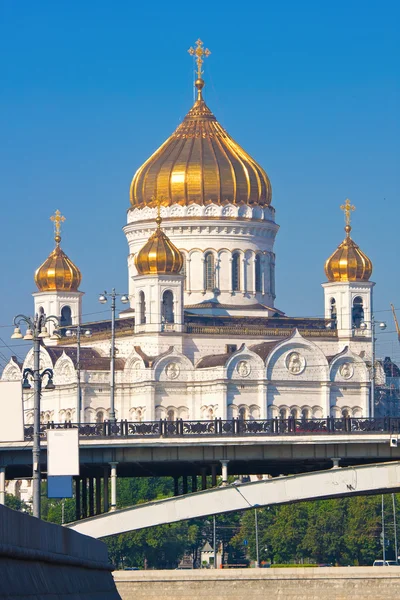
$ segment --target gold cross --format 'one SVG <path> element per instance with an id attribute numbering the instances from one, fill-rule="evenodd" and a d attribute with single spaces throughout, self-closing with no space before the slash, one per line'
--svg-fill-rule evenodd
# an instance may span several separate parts
<path id="1" fill-rule="evenodd" d="M 190 47 L 188 51 L 191 56 L 196 56 L 197 70 L 197 78 L 200 79 L 203 73 L 202 69 L 202 65 L 204 61 L 204 57 L 208 57 L 211 53 L 207 48 L 203 48 L 203 43 L 199 38 L 196 42 L 197 45 L 196 48 Z"/>
<path id="2" fill-rule="evenodd" d="M 65 221 L 66 219 L 61 213 L 59 210 L 56 210 L 54 215 L 50 216 L 50 220 L 54 222 L 54 227 L 55 239 L 57 243 L 60 241 L 61 223 Z"/>
<path id="3" fill-rule="evenodd" d="M 347 198 L 344 204 L 340 206 L 341 210 L 343 210 L 345 214 L 345 218 L 346 226 L 349 226 L 351 221 L 351 212 L 355 211 L 356 207 L 355 206 L 351 204 L 350 200 Z"/>

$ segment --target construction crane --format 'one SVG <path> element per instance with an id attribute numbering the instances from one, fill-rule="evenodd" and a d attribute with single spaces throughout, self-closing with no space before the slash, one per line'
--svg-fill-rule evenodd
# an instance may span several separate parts
<path id="1" fill-rule="evenodd" d="M 397 318 L 394 306 L 395 305 L 391 304 L 392 311 L 394 320 L 397 333 L 397 336 L 400 343 L 400 327 Z"/>

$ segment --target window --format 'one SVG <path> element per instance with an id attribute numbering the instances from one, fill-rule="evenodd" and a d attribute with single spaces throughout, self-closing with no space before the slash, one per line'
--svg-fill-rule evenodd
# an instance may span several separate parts
<path id="1" fill-rule="evenodd" d="M 96 417 L 96 423 L 103 423 L 104 421 L 104 412 L 102 411 L 98 411 Z"/>
<path id="2" fill-rule="evenodd" d="M 240 407 L 239 409 L 239 413 L 238 415 L 240 420 L 245 420 L 247 415 L 246 414 L 246 407 Z"/>
<path id="3" fill-rule="evenodd" d="M 140 324 L 145 324 L 146 322 L 146 306 L 145 295 L 143 291 L 139 291 L 139 299 L 140 319 Z"/>
<path id="4" fill-rule="evenodd" d="M 175 420 L 175 411 L 173 409 L 169 409 L 167 413 L 167 421 L 171 422 Z"/>
<path id="5" fill-rule="evenodd" d="M 260 255 L 256 255 L 255 262 L 255 291 L 258 292 L 262 292 L 262 282 L 261 261 L 261 257 Z"/>
<path id="6" fill-rule="evenodd" d="M 303 409 L 302 412 L 302 419 L 305 420 L 309 419 L 309 410 L 307 409 Z"/>
<path id="7" fill-rule="evenodd" d="M 240 289 L 240 256 L 237 252 L 233 254 L 232 259 L 232 291 L 239 291 Z"/>
<path id="8" fill-rule="evenodd" d="M 353 327 L 358 328 L 360 327 L 361 322 L 365 321 L 364 320 L 364 313 L 363 302 L 362 298 L 358 296 L 354 298 L 353 302 L 352 315 L 352 323 Z"/>
<path id="9" fill-rule="evenodd" d="M 214 409 L 211 407 L 210 407 L 207 412 L 207 419 L 209 420 L 213 420 L 214 418 Z"/>
<path id="10" fill-rule="evenodd" d="M 227 344 L 226 347 L 226 353 L 228 354 L 233 353 L 237 351 L 237 345 L 235 344 Z"/>
<path id="11" fill-rule="evenodd" d="M 331 319 L 332 329 L 336 329 L 337 327 L 337 313 L 336 302 L 335 298 L 331 298 L 330 303 L 330 315 Z"/>
<path id="12" fill-rule="evenodd" d="M 204 284 L 205 290 L 209 290 L 213 291 L 215 288 L 215 272 L 214 255 L 210 252 L 205 255 L 204 268 Z"/>
<path id="13" fill-rule="evenodd" d="M 297 419 L 298 418 L 298 414 L 296 409 L 292 409 L 291 412 L 291 417 L 295 419 Z"/>
<path id="14" fill-rule="evenodd" d="M 349 411 L 347 409 L 343 409 L 342 412 L 342 417 L 347 418 L 351 417 L 350 416 Z"/>
<path id="15" fill-rule="evenodd" d="M 284 409 L 280 409 L 279 414 L 280 414 L 280 418 L 282 419 L 286 419 L 286 410 Z"/>
<path id="16" fill-rule="evenodd" d="M 172 291 L 168 290 L 163 293 L 162 304 L 162 323 L 174 323 L 174 302 L 173 295 Z"/>
<path id="17" fill-rule="evenodd" d="M 65 422 L 70 422 L 72 417 L 71 415 L 71 411 L 66 411 L 65 416 Z"/>
<path id="18" fill-rule="evenodd" d="M 61 319 L 60 317 L 61 326 L 68 326 L 72 324 L 72 315 L 71 308 L 68 306 L 64 306 L 61 311 Z"/>

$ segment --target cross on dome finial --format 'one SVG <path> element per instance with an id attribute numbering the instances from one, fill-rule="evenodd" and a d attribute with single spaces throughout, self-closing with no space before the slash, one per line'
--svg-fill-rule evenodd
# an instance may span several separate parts
<path id="1" fill-rule="evenodd" d="M 345 221 L 346 223 L 345 230 L 348 236 L 351 230 L 350 222 L 351 224 L 351 213 L 356 210 L 355 206 L 351 204 L 351 201 L 347 198 L 344 204 L 340 206 L 341 210 L 343 210 L 345 215 Z"/>
<path id="2" fill-rule="evenodd" d="M 201 80 L 202 73 L 203 75 L 202 66 L 204 61 L 204 57 L 207 58 L 211 53 L 207 48 L 203 48 L 203 43 L 200 38 L 196 42 L 196 48 L 190 47 L 188 51 L 190 55 L 195 56 L 197 65 L 197 78 Z"/>
<path id="3" fill-rule="evenodd" d="M 55 238 L 54 238 L 57 244 L 59 244 L 61 240 L 60 231 L 61 233 L 61 223 L 65 221 L 66 219 L 61 213 L 59 210 L 56 210 L 54 215 L 50 216 L 50 220 L 54 222 L 54 228 Z"/>

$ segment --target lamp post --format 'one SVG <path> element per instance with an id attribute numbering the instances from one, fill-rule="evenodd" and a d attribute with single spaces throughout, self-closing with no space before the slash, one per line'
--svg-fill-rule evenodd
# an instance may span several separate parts
<path id="1" fill-rule="evenodd" d="M 33 435 L 33 446 L 32 450 L 33 470 L 32 478 L 33 482 L 33 517 L 41 518 L 40 503 L 41 499 L 40 492 L 41 477 L 40 468 L 40 404 L 42 384 L 43 377 L 47 376 L 48 380 L 45 389 L 51 390 L 55 388 L 53 381 L 53 371 L 50 369 L 45 369 L 40 373 L 40 348 L 41 340 L 50 337 L 46 325 L 49 322 L 54 322 L 58 327 L 59 323 L 58 317 L 52 316 L 47 317 L 43 314 L 37 315 L 33 319 L 24 315 L 19 314 L 14 319 L 15 330 L 10 339 L 33 340 L 34 364 L 33 369 L 27 368 L 23 370 L 23 389 L 31 389 L 29 378 L 33 379 L 34 385 L 34 412 Z M 20 328 L 20 323 L 25 323 L 27 327 L 25 335 L 22 335 Z"/>
<path id="2" fill-rule="evenodd" d="M 122 303 L 126 304 L 129 303 L 129 297 L 125 294 L 118 294 L 113 287 L 111 293 L 105 292 L 99 296 L 99 302 L 103 304 L 107 303 L 109 297 L 111 300 L 111 344 L 110 367 L 110 406 L 109 421 L 113 423 L 115 422 L 115 353 L 115 321 L 116 299 L 119 295 Z"/>
<path id="3" fill-rule="evenodd" d="M 372 355 L 371 378 L 371 401 L 370 416 L 373 416 L 375 405 L 375 369 L 376 339 L 376 325 L 379 325 L 380 330 L 383 331 L 386 329 L 387 325 L 385 322 L 375 321 L 373 313 L 371 316 L 371 322 L 363 320 L 360 324 L 360 329 L 365 331 L 368 327 L 368 323 L 371 325 L 372 339 Z"/>
<path id="4" fill-rule="evenodd" d="M 82 417 L 82 399 L 81 386 L 80 363 L 80 356 L 81 334 L 82 330 L 85 338 L 89 338 L 91 335 L 91 330 L 83 328 L 79 323 L 74 330 L 70 329 L 66 330 L 65 335 L 71 338 L 76 337 L 77 347 L 76 367 L 77 381 L 77 411 L 78 429 L 84 420 Z"/>

